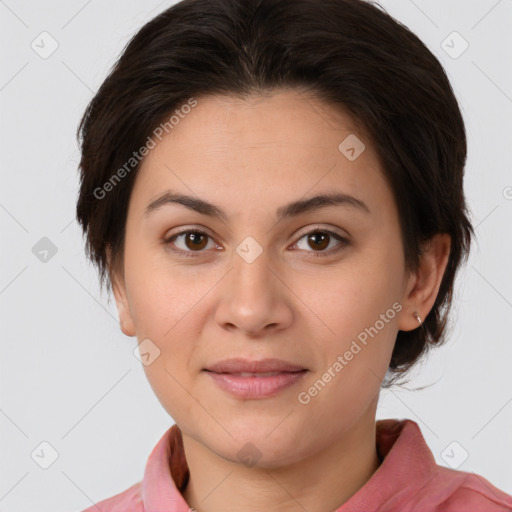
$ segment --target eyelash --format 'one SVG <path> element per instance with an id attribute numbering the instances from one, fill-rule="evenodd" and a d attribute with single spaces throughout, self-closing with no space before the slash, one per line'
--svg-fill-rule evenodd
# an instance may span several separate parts
<path id="1" fill-rule="evenodd" d="M 330 256 L 339 252 L 351 244 L 349 240 L 330 230 L 316 228 L 302 235 L 293 245 L 297 245 L 299 241 L 308 236 L 319 233 L 331 236 L 341 242 L 337 247 L 328 251 L 305 251 L 308 252 L 312 252 L 312 257 L 325 257 Z M 198 257 L 205 251 L 186 251 L 172 247 L 172 242 L 181 235 L 193 233 L 196 234 L 203 235 L 213 240 L 208 234 L 202 231 L 190 229 L 188 230 L 184 230 L 164 239 L 164 243 L 172 252 L 185 257 Z"/>

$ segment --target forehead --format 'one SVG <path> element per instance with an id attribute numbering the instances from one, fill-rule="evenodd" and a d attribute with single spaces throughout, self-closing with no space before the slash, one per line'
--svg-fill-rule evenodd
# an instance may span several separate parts
<path id="1" fill-rule="evenodd" d="M 207 198 L 218 198 L 216 202 L 232 206 L 235 214 L 263 204 L 280 206 L 285 197 L 296 199 L 334 190 L 359 197 L 370 207 L 380 201 L 389 201 L 391 197 L 371 141 L 361 132 L 348 114 L 338 109 L 334 109 L 317 98 L 295 90 L 278 90 L 263 96 L 255 95 L 245 99 L 229 96 L 197 97 L 197 105 L 179 119 L 148 154 L 142 163 L 132 196 L 140 208 L 167 189 Z"/>

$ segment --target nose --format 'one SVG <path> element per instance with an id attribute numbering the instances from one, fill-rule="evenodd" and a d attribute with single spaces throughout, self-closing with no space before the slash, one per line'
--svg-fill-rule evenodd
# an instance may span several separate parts
<path id="1" fill-rule="evenodd" d="M 293 319 L 292 299 L 293 295 L 284 276 L 277 266 L 272 264 L 265 251 L 250 263 L 237 254 L 234 255 L 232 268 L 223 281 L 223 285 L 219 290 L 219 299 L 216 312 L 216 322 L 224 329 L 232 331 L 240 330 L 247 336 L 255 337 L 264 336 L 275 331 L 285 329 L 290 325 Z"/>

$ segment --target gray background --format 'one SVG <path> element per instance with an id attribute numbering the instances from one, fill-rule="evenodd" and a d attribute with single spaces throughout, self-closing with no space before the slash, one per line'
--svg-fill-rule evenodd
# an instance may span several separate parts
<path id="1" fill-rule="evenodd" d="M 133 352 L 137 341 L 120 333 L 114 302 L 100 295 L 95 269 L 86 262 L 81 235 L 74 217 L 78 182 L 76 169 L 79 155 L 74 134 L 81 114 L 130 37 L 147 21 L 173 3 L 153 0 L 34 1 L 0 0 L 1 63 L 0 94 L 1 115 L 0 128 L 2 185 L 0 189 L 1 260 L 0 289 L 1 326 L 0 469 L 0 511 L 77 511 L 122 491 L 141 480 L 148 454 L 173 421 L 157 401 Z M 512 390 L 510 364 L 512 357 L 512 285 L 510 223 L 512 216 L 512 122 L 512 0 L 382 0 L 381 5 L 416 33 L 442 62 L 452 82 L 467 124 L 469 151 L 465 188 L 478 239 L 467 266 L 458 277 L 450 341 L 418 368 L 409 387 L 430 386 L 422 391 L 394 390 L 383 393 L 377 417 L 410 418 L 417 421 L 439 464 L 481 474 L 502 490 L 512 494 Z M 49 443 L 59 456 L 52 464 L 52 448 L 40 443 Z M 53 40 L 59 45 L 52 55 L 43 55 L 52 49 Z"/>

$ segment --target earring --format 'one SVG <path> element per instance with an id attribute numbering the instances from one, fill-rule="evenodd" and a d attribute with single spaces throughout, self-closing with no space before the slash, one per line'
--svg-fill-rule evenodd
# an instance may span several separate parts
<path id="1" fill-rule="evenodd" d="M 413 314 L 413 315 L 418 321 L 420 326 L 422 325 L 422 321 L 418 313 L 418 312 L 415 311 Z"/>

